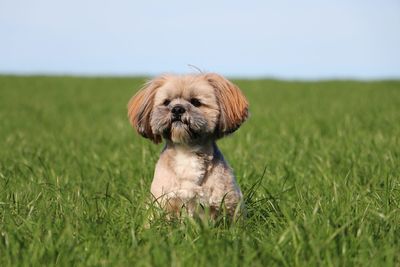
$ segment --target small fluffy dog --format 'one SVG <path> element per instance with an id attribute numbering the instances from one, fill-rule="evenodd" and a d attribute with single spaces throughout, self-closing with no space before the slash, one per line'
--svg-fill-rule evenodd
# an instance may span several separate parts
<path id="1" fill-rule="evenodd" d="M 174 215 L 179 215 L 183 208 L 190 215 L 202 213 L 205 206 L 214 219 L 223 210 L 233 217 L 241 206 L 242 194 L 237 184 L 232 170 L 224 159 L 216 144 L 216 140 L 234 132 L 248 118 L 248 102 L 237 86 L 218 74 L 209 73 L 178 76 L 174 75 L 166 75 L 155 78 L 149 82 L 136 94 L 132 97 L 128 105 L 128 115 L 131 123 L 136 129 L 138 133 L 156 143 L 160 143 L 163 138 L 166 142 L 156 166 L 151 188 L 151 192 L 157 203 L 167 211 Z"/>

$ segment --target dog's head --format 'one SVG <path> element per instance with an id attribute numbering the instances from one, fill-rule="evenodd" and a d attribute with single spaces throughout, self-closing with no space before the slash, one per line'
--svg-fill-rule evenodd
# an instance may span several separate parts
<path id="1" fill-rule="evenodd" d="M 220 138 L 235 131 L 246 119 L 248 115 L 248 102 L 237 86 L 221 76 L 216 74 L 209 74 L 188 75 L 182 76 L 168 75 L 157 77 L 146 84 L 137 94 L 133 96 L 128 105 L 128 115 L 131 123 L 141 135 L 152 140 L 153 142 L 158 143 L 164 138 L 174 143 L 189 144 L 201 143 L 205 140 Z"/>

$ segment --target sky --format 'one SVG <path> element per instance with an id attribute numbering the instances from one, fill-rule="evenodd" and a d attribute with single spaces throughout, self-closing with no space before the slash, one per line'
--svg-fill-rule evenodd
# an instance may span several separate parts
<path id="1" fill-rule="evenodd" d="M 309 79 L 342 78 L 371 79 L 400 78 L 400 0 L 309 0 L 249 1 L 223 0 L 182 1 L 90 0 L 0 0 L 0 73 L 15 74 L 111 75 L 156 75 L 162 73 L 186 73 L 194 71 L 192 64 L 203 71 L 210 71 L 233 77 L 267 77 L 287 79 Z"/>

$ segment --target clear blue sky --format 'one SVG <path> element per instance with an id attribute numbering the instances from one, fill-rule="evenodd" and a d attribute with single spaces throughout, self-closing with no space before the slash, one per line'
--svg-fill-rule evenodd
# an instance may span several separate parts
<path id="1" fill-rule="evenodd" d="M 213 1 L 209 0 L 195 1 L 170 1 L 76 0 L 63 1 L 51 0 L 0 0 L 0 73 L 84 74 L 91 75 L 102 74 L 115 75 L 158 74 L 164 72 L 190 72 L 189 64 L 197 65 L 201 70 L 218 72 L 230 76 L 250 77 L 261 76 L 308 79 L 321 78 L 349 77 L 366 79 L 400 77 L 400 0 L 344 0 L 330 1 L 320 0 L 288 1 L 284 0 L 274 1 Z"/>

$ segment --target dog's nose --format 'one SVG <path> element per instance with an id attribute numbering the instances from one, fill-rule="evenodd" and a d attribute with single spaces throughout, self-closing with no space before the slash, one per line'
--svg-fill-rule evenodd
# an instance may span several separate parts
<path id="1" fill-rule="evenodd" d="M 178 104 L 179 105 L 176 105 L 173 107 L 171 111 L 174 116 L 175 114 L 175 116 L 183 114 L 186 110 L 185 109 L 183 106 Z"/>

